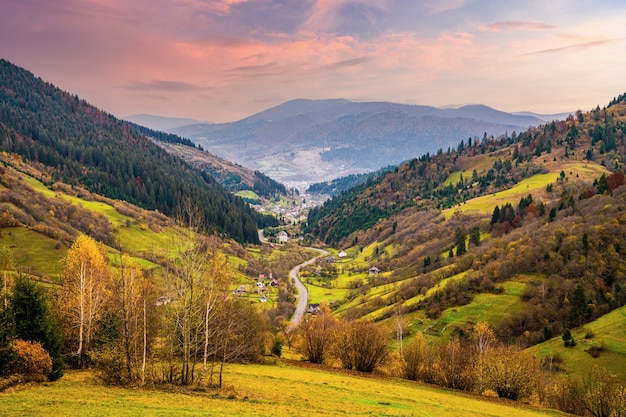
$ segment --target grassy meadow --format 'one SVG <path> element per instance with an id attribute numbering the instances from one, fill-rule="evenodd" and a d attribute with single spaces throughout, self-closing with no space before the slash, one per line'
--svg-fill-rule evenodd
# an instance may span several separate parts
<path id="1" fill-rule="evenodd" d="M 594 366 L 604 367 L 616 375 L 622 382 L 626 384 L 626 306 L 615 310 L 582 327 L 572 330 L 572 334 L 576 342 L 576 346 L 566 348 L 560 335 L 538 345 L 529 348 L 530 352 L 542 357 L 551 355 L 563 359 L 559 366 L 569 374 L 582 378 L 589 373 Z M 587 351 L 593 346 L 602 348 L 596 359 Z"/>
<path id="2" fill-rule="evenodd" d="M 199 389 L 191 392 L 183 392 L 174 387 L 166 390 L 127 389 L 100 385 L 90 371 L 71 371 L 59 381 L 24 388 L 0 394 L 0 415 L 41 416 L 194 416 L 198 415 L 223 416 L 431 416 L 453 415 L 474 416 L 558 416 L 564 414 L 515 403 L 482 398 L 432 387 L 408 381 L 359 376 L 353 374 L 313 368 L 304 368 L 280 362 L 275 365 L 227 365 L 224 376 L 225 388 L 217 391 Z"/>

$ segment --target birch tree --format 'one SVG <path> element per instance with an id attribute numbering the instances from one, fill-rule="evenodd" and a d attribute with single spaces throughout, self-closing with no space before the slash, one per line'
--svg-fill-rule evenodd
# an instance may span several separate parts
<path id="1" fill-rule="evenodd" d="M 65 313 L 67 322 L 66 337 L 74 345 L 72 354 L 76 359 L 76 364 L 79 368 L 85 366 L 85 356 L 89 352 L 95 331 L 104 312 L 105 306 L 110 290 L 110 275 L 104 253 L 93 239 L 84 235 L 79 235 L 64 259 L 64 273 L 63 286 L 60 296 L 60 307 Z"/>
<path id="2" fill-rule="evenodd" d="M 220 253 L 217 238 L 204 236 L 200 233 L 204 228 L 201 214 L 197 207 L 187 201 L 182 204 L 178 218 L 179 228 L 172 241 L 172 249 L 176 254 L 176 260 L 169 265 L 166 278 L 167 289 L 172 301 L 169 305 L 169 321 L 172 335 L 171 342 L 175 343 L 181 362 L 180 385 L 188 385 L 194 382 L 194 370 L 198 357 L 202 358 L 202 366 L 201 379 L 205 374 L 210 354 L 210 340 L 215 331 L 211 326 L 213 313 L 217 303 L 225 297 L 232 278 L 226 256 Z"/>
<path id="3" fill-rule="evenodd" d="M 155 302 L 151 284 L 144 276 L 142 270 L 137 262 L 127 255 L 122 255 L 115 279 L 117 306 L 121 320 L 120 326 L 126 371 L 130 380 L 138 380 L 145 384 L 145 372 L 149 345 L 153 336 L 149 324 L 154 312 L 154 307 Z"/>
<path id="4" fill-rule="evenodd" d="M 0 248 L 0 271 L 1 269 L 3 274 L 2 279 L 2 296 L 5 310 L 8 306 L 9 287 L 10 289 L 8 272 L 15 270 L 15 264 L 13 255 L 10 249 L 6 245 L 1 247 Z"/>

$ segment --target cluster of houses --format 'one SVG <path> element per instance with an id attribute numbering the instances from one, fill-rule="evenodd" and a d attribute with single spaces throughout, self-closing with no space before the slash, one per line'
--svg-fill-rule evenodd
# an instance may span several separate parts
<path id="1" fill-rule="evenodd" d="M 264 274 L 260 274 L 256 281 L 253 292 L 255 294 L 260 294 L 260 302 L 267 302 L 267 295 L 268 287 L 278 287 L 278 280 L 272 276 L 271 272 L 269 278 L 269 279 L 266 283 Z M 237 296 L 241 296 L 248 292 L 247 285 L 241 285 L 233 291 L 233 294 Z"/>

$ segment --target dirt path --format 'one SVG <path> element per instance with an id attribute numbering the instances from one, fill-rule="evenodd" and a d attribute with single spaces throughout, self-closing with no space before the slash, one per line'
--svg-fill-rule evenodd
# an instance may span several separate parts
<path id="1" fill-rule="evenodd" d="M 308 249 L 316 251 L 321 254 L 303 263 L 298 265 L 291 270 L 289 274 L 290 277 L 293 281 L 298 291 L 296 309 L 291 319 L 291 321 L 287 331 L 290 332 L 296 329 L 301 322 L 308 306 L 308 293 L 306 287 L 300 280 L 298 275 L 301 268 L 314 262 L 318 257 L 328 255 L 328 252 L 324 250 L 315 248 L 306 248 Z"/>

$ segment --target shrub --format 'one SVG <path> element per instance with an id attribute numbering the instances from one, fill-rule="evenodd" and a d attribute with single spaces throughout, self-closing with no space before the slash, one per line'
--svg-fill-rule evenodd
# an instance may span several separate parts
<path id="1" fill-rule="evenodd" d="M 279 357 L 281 357 L 282 351 L 282 342 L 279 338 L 275 338 L 275 339 L 271 348 L 271 353 L 276 356 Z"/>
<path id="2" fill-rule="evenodd" d="M 403 377 L 410 380 L 422 380 L 427 381 L 429 378 L 424 374 L 432 368 L 432 353 L 424 337 L 420 332 L 403 348 L 402 369 Z"/>
<path id="3" fill-rule="evenodd" d="M 626 387 L 619 383 L 616 377 L 604 368 L 594 367 L 590 375 L 584 380 L 585 392 L 584 399 L 586 408 L 593 416 L 604 417 L 621 417 L 625 415 L 626 407 Z"/>
<path id="4" fill-rule="evenodd" d="M 509 346 L 507 347 L 498 347 L 490 350 L 481 357 L 479 361 L 479 377 L 485 389 L 490 389 L 496 392 L 499 397 L 514 400 L 530 397 L 535 386 L 537 376 L 540 372 L 539 363 L 535 358 L 525 353 L 515 346 Z"/>
<path id="5" fill-rule="evenodd" d="M 341 361 L 343 367 L 347 369 L 351 369 L 363 372 L 371 372 L 380 365 L 387 359 L 389 353 L 388 346 L 387 333 L 375 324 L 367 321 L 358 320 L 350 322 L 344 321 L 340 323 L 333 335 L 333 352 L 337 358 Z"/>
<path id="6" fill-rule="evenodd" d="M 39 342 L 33 342 L 21 340 L 15 340 L 12 344 L 12 346 L 17 355 L 16 364 L 16 369 L 22 374 L 34 376 L 38 375 L 45 376 L 49 375 L 52 371 L 52 360 L 49 354 Z"/>
<path id="7" fill-rule="evenodd" d="M 564 412 L 576 415 L 585 415 L 585 408 L 583 387 L 578 380 L 563 374 L 553 374 L 546 382 L 544 386 L 542 402 L 545 406 L 558 409 Z"/>
<path id="8" fill-rule="evenodd" d="M 594 358 L 598 358 L 599 357 L 601 352 L 604 350 L 602 346 L 594 345 L 596 346 L 592 346 L 585 350 L 588 353 Z"/>

